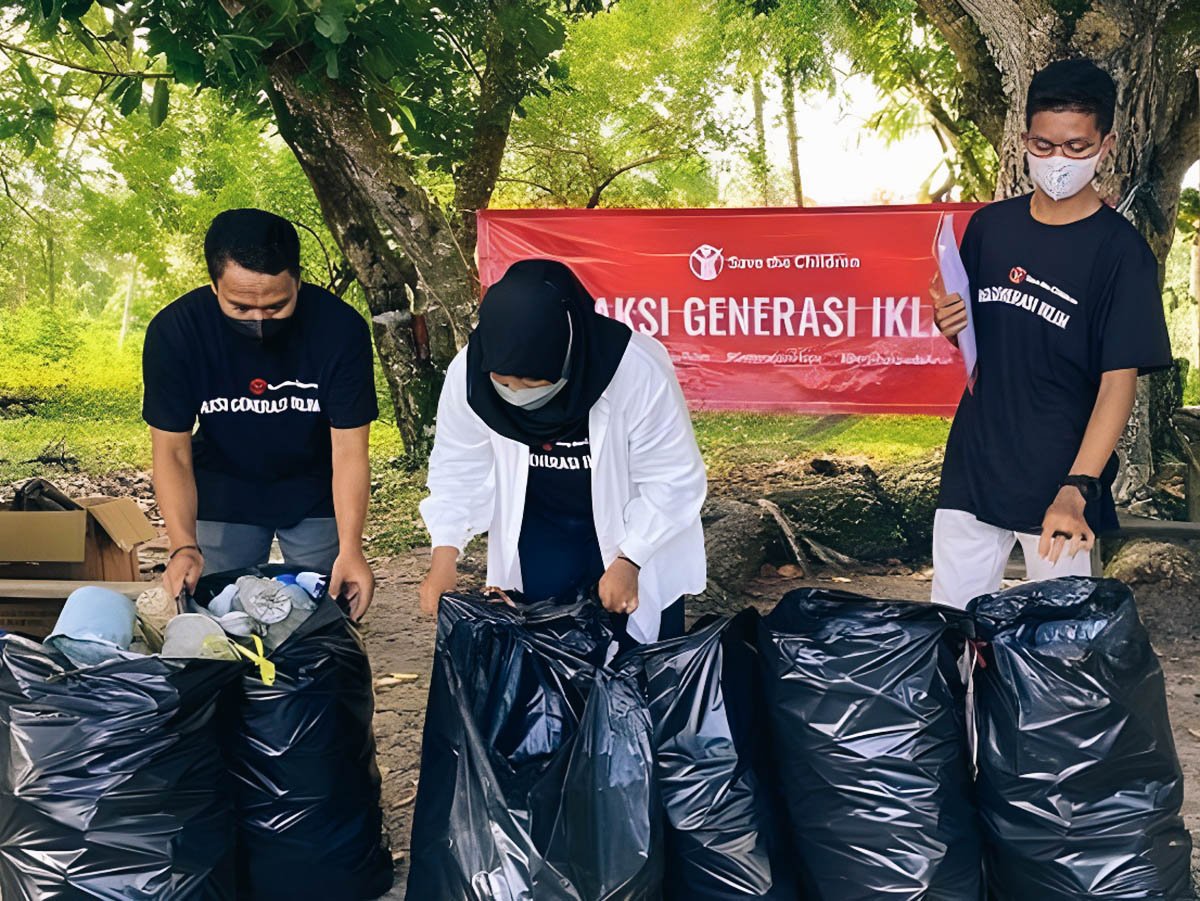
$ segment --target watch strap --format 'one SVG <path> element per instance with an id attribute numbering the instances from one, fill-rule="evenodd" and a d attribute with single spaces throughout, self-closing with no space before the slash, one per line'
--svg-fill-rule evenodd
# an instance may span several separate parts
<path id="1" fill-rule="evenodd" d="M 1099 500 L 1103 491 L 1102 483 L 1097 477 L 1079 474 L 1072 474 L 1062 481 L 1062 487 L 1073 487 L 1079 490 L 1085 501 L 1089 503 Z"/>

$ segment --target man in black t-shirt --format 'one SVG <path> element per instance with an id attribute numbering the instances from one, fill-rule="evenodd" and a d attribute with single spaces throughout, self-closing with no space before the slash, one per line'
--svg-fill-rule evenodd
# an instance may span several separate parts
<path id="1" fill-rule="evenodd" d="M 369 495 L 368 429 L 377 415 L 371 338 L 364 318 L 330 292 L 300 281 L 299 239 L 291 222 L 258 209 L 229 210 L 215 217 L 204 242 L 211 283 L 168 304 L 151 322 L 145 337 L 143 417 L 152 432 L 155 490 L 172 549 L 163 584 L 172 597 L 184 588 L 192 591 L 200 575 L 267 563 L 273 539 L 277 537 L 286 563 L 330 575 L 329 593 L 345 595 L 357 620 L 371 603 L 375 581 L 362 549 L 362 536 Z"/>
<path id="2" fill-rule="evenodd" d="M 964 607 L 973 597 L 998 590 L 1013 543 L 1020 541 L 1031 579 L 1090 574 L 1090 553 L 1096 532 L 1117 527 L 1111 488 L 1117 465 L 1114 449 L 1132 411 L 1138 375 L 1172 363 L 1154 255 L 1133 226 L 1103 202 L 1092 185 L 1096 166 L 1112 152 L 1116 89 L 1111 78 L 1088 60 L 1056 62 L 1033 76 L 1028 95 L 1024 141 L 1035 192 L 986 206 L 971 218 L 960 250 L 970 285 L 971 316 L 978 349 L 978 370 L 973 392 L 964 392 L 948 440 L 934 530 L 934 601 Z M 952 342 L 968 321 L 962 297 L 943 293 L 935 282 L 936 322 Z"/>

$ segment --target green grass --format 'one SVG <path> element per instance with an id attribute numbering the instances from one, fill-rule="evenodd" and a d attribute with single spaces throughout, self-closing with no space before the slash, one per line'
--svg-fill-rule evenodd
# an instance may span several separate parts
<path id="1" fill-rule="evenodd" d="M 738 467 L 778 463 L 782 461 L 804 461 L 817 457 L 850 457 L 881 464 L 901 464 L 925 458 L 944 444 L 950 421 L 938 417 L 908 416 L 801 416 L 718 413 L 706 413 L 693 417 L 698 441 L 713 478 L 727 478 Z"/>
<path id="2" fill-rule="evenodd" d="M 944 443 L 949 422 L 932 417 L 764 416 L 749 414 L 699 414 L 695 419 L 696 433 L 712 477 L 727 480 L 740 468 L 803 461 L 818 457 L 852 457 L 879 464 L 895 465 L 923 458 Z M 138 418 L 88 420 L 77 412 L 63 417 L 64 406 L 56 405 L 39 409 L 39 415 L 0 420 L 0 485 L 39 475 L 53 479 L 55 466 L 31 461 L 48 449 L 63 449 L 77 470 L 96 475 L 122 470 L 147 470 L 151 465 L 148 430 Z M 403 461 L 403 445 L 396 427 L 381 421 L 372 430 L 371 451 L 373 475 L 371 516 L 368 529 L 370 553 L 383 557 L 429 542 L 417 508 L 424 494 L 424 472 L 407 470 Z M 49 408 L 62 418 L 48 418 L 41 414 Z M 72 412 L 87 408 L 73 403 Z"/>
<path id="3" fill-rule="evenodd" d="M 0 343 L 7 351 L 0 359 L 0 398 L 29 400 L 33 414 L 0 419 L 0 485 L 39 475 L 54 477 L 55 466 L 35 460 L 44 453 L 65 454 L 72 468 L 95 475 L 124 470 L 148 470 L 151 465 L 149 434 L 140 417 L 141 380 L 140 363 L 141 335 L 132 335 L 119 351 L 114 323 L 38 308 L 25 308 L 0 315 Z M 745 469 L 803 462 L 822 456 L 852 457 L 879 464 L 900 464 L 924 457 L 946 440 L 947 421 L 928 417 L 795 416 L 740 414 L 700 414 L 695 418 L 697 437 L 713 478 L 729 479 Z M 380 421 L 372 431 L 373 502 L 368 532 L 372 554 L 394 554 L 428 541 L 417 507 L 424 494 L 424 473 L 410 471 L 404 466 L 402 441 L 394 425 Z M 382 408 L 387 409 L 386 382 L 378 371 Z"/>
<path id="4" fill-rule="evenodd" d="M 32 461 L 45 450 L 61 444 L 69 458 L 76 460 L 78 469 L 93 475 L 119 470 L 144 470 L 150 468 L 150 446 L 147 428 L 139 421 L 126 420 L 91 422 L 72 420 L 49 420 L 34 416 L 11 419 L 0 419 L 0 485 L 53 471 L 48 465 Z"/>

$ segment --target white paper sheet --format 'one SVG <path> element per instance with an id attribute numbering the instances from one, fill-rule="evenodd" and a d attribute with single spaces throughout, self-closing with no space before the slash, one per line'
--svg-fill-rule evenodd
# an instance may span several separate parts
<path id="1" fill-rule="evenodd" d="M 954 230 L 953 213 L 947 213 L 942 216 L 934 243 L 934 249 L 944 289 L 947 294 L 957 294 L 964 299 L 967 316 L 966 326 L 956 337 L 966 373 L 968 389 L 973 391 L 977 372 L 977 350 L 971 310 L 971 298 L 969 282 L 960 255 Z"/>

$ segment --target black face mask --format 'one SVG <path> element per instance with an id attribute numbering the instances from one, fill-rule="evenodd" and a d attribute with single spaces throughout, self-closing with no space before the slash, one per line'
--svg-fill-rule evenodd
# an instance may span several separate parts
<path id="1" fill-rule="evenodd" d="M 291 325 L 292 317 L 265 319 L 238 319 L 225 315 L 226 323 L 238 334 L 260 341 L 268 341 L 282 334 Z"/>

